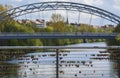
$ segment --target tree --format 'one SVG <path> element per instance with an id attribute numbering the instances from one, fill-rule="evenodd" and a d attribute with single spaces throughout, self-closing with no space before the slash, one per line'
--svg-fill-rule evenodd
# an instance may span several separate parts
<path id="1" fill-rule="evenodd" d="M 51 22 L 54 23 L 60 22 L 64 22 L 64 17 L 63 17 L 59 14 L 52 14 L 51 18 Z"/>
<path id="2" fill-rule="evenodd" d="M 54 28 L 50 26 L 48 26 L 45 28 L 45 32 L 53 32 Z"/>
<path id="3" fill-rule="evenodd" d="M 90 26 L 86 24 L 81 24 L 78 30 L 81 32 L 96 32 L 96 29 L 92 26 Z"/>
<path id="4" fill-rule="evenodd" d="M 64 32 L 66 29 L 66 25 L 64 21 L 64 17 L 63 17 L 59 14 L 52 14 L 50 22 L 50 27 L 51 25 L 54 29 L 54 32 Z"/>
<path id="5" fill-rule="evenodd" d="M 0 12 L 5 11 L 5 6 L 4 8 L 1 4 L 0 6 Z"/>
<path id="6" fill-rule="evenodd" d="M 106 41 L 109 46 L 112 45 L 120 45 L 120 35 L 119 35 L 115 38 L 117 39 L 110 39 Z M 120 33 L 120 24 L 118 24 L 113 31 L 113 33 Z"/>
<path id="7" fill-rule="evenodd" d="M 113 31 L 113 32 L 120 33 L 120 24 L 118 24 Z"/>

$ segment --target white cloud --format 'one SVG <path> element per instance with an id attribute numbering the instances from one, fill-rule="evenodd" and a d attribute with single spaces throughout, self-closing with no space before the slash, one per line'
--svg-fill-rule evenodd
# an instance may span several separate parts
<path id="1" fill-rule="evenodd" d="M 22 2 L 24 0 L 10 0 L 13 2 Z"/>
<path id="2" fill-rule="evenodd" d="M 104 0 L 10 0 L 13 2 L 22 2 L 24 3 L 20 5 L 22 5 L 32 3 L 42 2 L 53 1 L 57 1 L 70 2 L 80 3 L 84 4 L 93 5 L 100 6 L 104 4 Z"/>
<path id="3" fill-rule="evenodd" d="M 104 4 L 104 1 L 102 0 L 83 0 L 84 3 L 90 5 L 98 5 L 99 6 Z"/>
<path id="4" fill-rule="evenodd" d="M 120 10 L 120 0 L 114 0 L 114 4 L 113 7 L 118 10 Z"/>
<path id="5" fill-rule="evenodd" d="M 70 2 L 70 0 L 29 0 L 28 3 L 32 3 L 43 2 L 47 2 L 50 1 L 48 2 L 53 1 L 59 1 L 68 2 L 66 1 Z"/>

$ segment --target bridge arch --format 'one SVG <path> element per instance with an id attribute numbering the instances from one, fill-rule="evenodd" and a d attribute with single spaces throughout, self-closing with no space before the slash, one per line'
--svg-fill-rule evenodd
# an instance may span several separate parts
<path id="1" fill-rule="evenodd" d="M 52 2 L 44 2 L 29 4 L 21 6 L 5 11 L 0 13 L 0 21 L 8 20 L 8 17 L 12 17 L 13 18 L 17 17 L 30 13 L 41 11 L 56 10 L 68 10 L 82 12 L 87 13 L 101 17 L 112 22 L 116 24 L 119 24 L 120 22 L 120 17 L 112 13 L 102 9 L 92 6 L 84 4 L 77 3 L 71 2 L 62 2 L 54 1 Z"/>

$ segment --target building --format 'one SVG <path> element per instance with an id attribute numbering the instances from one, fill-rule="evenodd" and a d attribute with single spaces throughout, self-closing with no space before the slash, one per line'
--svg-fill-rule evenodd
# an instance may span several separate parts
<path id="1" fill-rule="evenodd" d="M 46 24 L 45 20 L 36 19 L 34 23 L 35 23 L 37 27 L 42 28 L 46 28 Z"/>
<path id="2" fill-rule="evenodd" d="M 46 21 L 44 20 L 36 19 L 35 21 L 26 19 L 21 19 L 23 20 L 18 20 L 16 21 L 20 24 L 33 24 L 37 26 L 39 28 L 45 28 L 46 26 Z"/>
<path id="3" fill-rule="evenodd" d="M 18 20 L 16 21 L 20 24 L 25 24 L 32 23 L 32 21 L 28 19 L 24 19 L 20 20 Z"/>
<path id="4" fill-rule="evenodd" d="M 107 25 L 102 26 L 102 28 L 106 29 L 105 30 L 109 28 L 114 28 L 116 26 L 112 25 L 107 24 Z"/>

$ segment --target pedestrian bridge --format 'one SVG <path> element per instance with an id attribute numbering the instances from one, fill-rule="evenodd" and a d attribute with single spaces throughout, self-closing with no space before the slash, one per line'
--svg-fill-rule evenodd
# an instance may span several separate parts
<path id="1" fill-rule="evenodd" d="M 56 32 L 51 32 L 53 33 L 47 32 L 44 32 L 40 33 L 0 33 L 0 39 L 39 39 L 44 38 L 44 39 L 48 38 L 46 39 L 51 38 L 58 39 L 73 38 L 88 39 L 115 39 L 118 34 L 119 33 L 100 33 L 86 32 L 81 32 L 83 33 L 79 32 L 62 32 L 64 33 Z"/>

